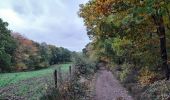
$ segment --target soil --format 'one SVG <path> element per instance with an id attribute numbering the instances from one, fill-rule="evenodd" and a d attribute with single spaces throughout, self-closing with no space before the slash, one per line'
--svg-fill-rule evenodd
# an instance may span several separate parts
<path id="1" fill-rule="evenodd" d="M 113 75 L 110 71 L 107 71 L 104 67 L 100 69 L 97 74 L 97 77 L 95 85 L 95 93 L 94 100 L 133 100 L 133 99 L 128 93 L 128 92 L 119 82 Z"/>

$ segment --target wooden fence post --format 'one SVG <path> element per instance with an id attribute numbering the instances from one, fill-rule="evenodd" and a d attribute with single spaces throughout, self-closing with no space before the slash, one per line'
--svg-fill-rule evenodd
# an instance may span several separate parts
<path id="1" fill-rule="evenodd" d="M 69 71 L 70 77 L 72 75 L 71 68 L 71 66 L 69 66 Z"/>
<path id="2" fill-rule="evenodd" d="M 69 81 L 71 81 L 72 75 L 72 71 L 71 73 L 72 70 L 70 65 L 69 68 L 69 74 L 68 78 L 69 76 Z"/>
<path id="3" fill-rule="evenodd" d="M 62 75 L 61 66 L 59 68 L 59 85 L 61 85 L 63 81 Z"/>
<path id="4" fill-rule="evenodd" d="M 54 73 L 54 78 L 55 84 L 55 88 L 57 88 L 57 70 L 55 70 Z"/>

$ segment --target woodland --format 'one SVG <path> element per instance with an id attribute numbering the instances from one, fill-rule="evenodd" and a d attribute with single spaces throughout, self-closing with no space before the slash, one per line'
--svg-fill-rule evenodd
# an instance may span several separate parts
<path id="1" fill-rule="evenodd" d="M 170 95 L 169 87 L 168 82 L 170 75 L 169 57 L 170 53 L 170 0 L 90 0 L 88 3 L 80 5 L 79 16 L 84 19 L 84 24 L 87 29 L 87 34 L 92 41 L 92 42 L 87 45 L 83 52 L 90 58 L 107 63 L 107 67 L 113 72 L 122 83 L 132 94 L 138 100 L 142 99 L 147 100 L 170 100 L 167 99 Z"/>
<path id="2" fill-rule="evenodd" d="M 74 68 L 74 72 L 70 72 L 69 80 L 62 82 L 59 88 L 53 87 L 49 93 L 49 91 L 40 99 L 45 100 L 66 100 L 124 100 L 125 97 L 117 96 L 117 99 L 113 99 L 113 97 L 106 91 L 117 92 L 121 87 L 126 95 L 130 95 L 135 100 L 170 100 L 170 28 L 170 0 L 90 0 L 86 3 L 79 6 L 78 16 L 83 19 L 87 34 L 91 42 L 86 45 L 82 52 L 74 52 L 62 47 L 58 47 L 45 43 L 39 43 L 31 40 L 16 32 L 7 29 L 8 23 L 0 19 L 0 72 L 3 73 L 39 70 L 43 68 L 47 68 L 52 65 L 56 65 L 66 63 L 71 63 L 70 68 Z M 95 93 L 100 96 L 101 92 L 106 97 L 102 99 L 95 99 Z M 47 85 L 54 83 L 53 81 Z M 53 76 L 50 76 L 52 81 Z M 128 93 L 126 93 L 127 89 Z M 116 94 L 114 94 L 116 98 Z"/>
<path id="3" fill-rule="evenodd" d="M 36 42 L 25 37 L 19 33 L 15 32 L 12 31 L 7 28 L 8 24 L 9 23 L 5 22 L 1 19 L 0 20 L 0 72 L 7 72 L 24 71 L 40 69 L 49 67 L 51 65 L 62 63 L 71 62 L 71 54 L 72 52 L 62 47 L 57 47 L 53 45 L 49 45 L 46 43 L 45 42 L 41 43 Z"/>

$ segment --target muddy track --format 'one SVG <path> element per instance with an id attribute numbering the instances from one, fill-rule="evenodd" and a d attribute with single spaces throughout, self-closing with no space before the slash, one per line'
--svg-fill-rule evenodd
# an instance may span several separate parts
<path id="1" fill-rule="evenodd" d="M 95 93 L 94 100 L 133 100 L 131 96 L 129 95 L 127 90 L 124 88 L 122 86 L 119 82 L 113 75 L 111 72 L 104 69 L 102 69 L 98 71 L 97 76 L 95 89 Z"/>

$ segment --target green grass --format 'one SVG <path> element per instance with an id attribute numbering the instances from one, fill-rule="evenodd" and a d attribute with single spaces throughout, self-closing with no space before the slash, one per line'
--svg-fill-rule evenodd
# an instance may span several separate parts
<path id="1" fill-rule="evenodd" d="M 48 75 L 53 73 L 54 69 L 61 67 L 61 70 L 64 72 L 68 72 L 69 70 L 69 66 L 72 64 L 59 64 L 61 65 L 57 65 L 49 67 L 49 68 L 36 71 L 25 72 L 11 73 L 6 73 L 0 74 L 0 88 L 3 87 L 7 86 L 13 83 L 16 83 L 22 80 L 26 80 L 27 79 L 40 77 Z"/>
<path id="2" fill-rule="evenodd" d="M 61 71 L 66 72 L 70 71 L 69 70 L 69 66 L 71 65 L 67 64 L 62 64 L 61 66 L 60 64 L 61 70 Z"/>

